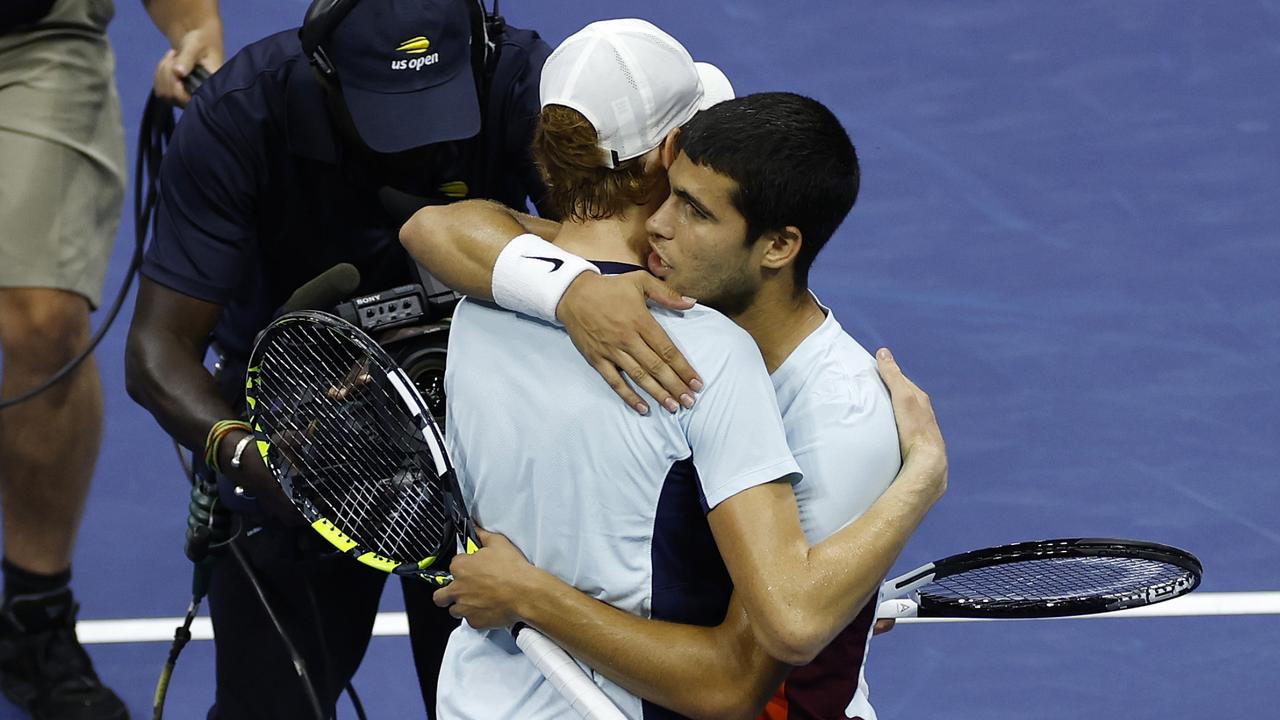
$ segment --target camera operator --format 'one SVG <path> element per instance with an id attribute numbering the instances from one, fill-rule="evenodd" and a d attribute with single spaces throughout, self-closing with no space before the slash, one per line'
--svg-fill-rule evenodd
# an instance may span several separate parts
<path id="1" fill-rule="evenodd" d="M 296 289 L 338 263 L 352 263 L 360 272 L 359 295 L 411 282 L 412 265 L 396 240 L 399 220 L 378 198 L 389 188 L 434 202 L 485 196 L 521 210 L 542 191 L 528 148 L 537 114 L 540 69 L 550 49 L 535 32 L 490 23 L 477 0 L 315 0 L 300 30 L 272 35 L 243 49 L 197 91 L 175 133 L 161 170 L 161 195 L 154 241 L 148 251 L 128 342 L 126 372 L 129 392 L 177 440 L 219 471 L 219 497 L 238 517 L 237 537 L 306 663 L 323 711 L 331 715 L 339 693 L 351 678 L 367 646 L 385 575 L 332 551 L 285 502 L 244 428 L 230 423 L 242 413 L 244 362 L 256 334 Z M 214 565 L 209 597 L 216 638 L 217 697 L 211 718 L 310 718 L 315 716 L 287 653 L 239 565 L 223 560 Z M 431 608 L 415 613 L 411 633 L 420 684 L 431 713 L 441 652 L 454 621 Z M 428 584 L 405 582 L 406 606 L 428 608 L 432 602 Z M 201 363 L 211 339 L 222 354 L 220 382 Z"/>

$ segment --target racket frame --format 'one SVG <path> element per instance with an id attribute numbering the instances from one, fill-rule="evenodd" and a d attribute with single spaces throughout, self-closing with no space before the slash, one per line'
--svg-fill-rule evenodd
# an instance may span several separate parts
<path id="1" fill-rule="evenodd" d="M 440 585 L 446 585 L 451 577 L 447 573 L 431 569 L 441 557 L 451 557 L 453 553 L 442 547 L 433 555 L 413 561 L 396 560 L 364 547 L 330 520 L 311 499 L 296 491 L 290 479 L 272 460 L 273 442 L 261 424 L 257 406 L 261 380 L 261 360 L 265 343 L 277 328 L 292 323 L 318 324 L 340 333 L 388 371 L 386 375 L 407 409 L 415 416 L 431 450 L 431 458 L 439 478 L 447 517 L 452 526 L 444 529 L 443 535 L 465 538 L 466 552 L 475 552 L 474 530 L 462 502 L 456 475 L 444 447 L 444 441 L 426 405 L 410 379 L 383 348 L 353 325 L 331 314 L 310 310 L 300 310 L 283 315 L 258 334 L 250 358 L 245 380 L 246 403 L 258 453 L 283 492 L 309 525 L 336 549 L 366 565 L 390 574 L 421 577 Z"/>
<path id="2" fill-rule="evenodd" d="M 330 314 L 303 310 L 281 316 L 258 336 L 246 377 L 246 396 L 259 452 L 283 489 L 313 528 L 337 548 L 365 564 L 388 573 L 416 576 L 443 587 L 453 580 L 449 572 L 429 569 L 443 552 L 416 563 L 400 563 L 363 548 L 324 517 L 317 506 L 307 498 L 295 493 L 270 460 L 271 440 L 255 418 L 256 392 L 261 379 L 258 348 L 269 330 L 281 322 L 311 322 L 338 329 L 389 368 L 388 377 L 406 404 L 418 418 L 437 469 L 447 520 L 452 526 L 452 533 L 469 555 L 481 547 L 474 524 L 466 507 L 456 473 L 449 459 L 443 437 L 420 393 L 391 357 L 360 329 Z M 593 681 L 571 656 L 543 634 L 521 623 L 510 629 L 518 647 L 579 715 L 588 720 L 626 720 L 625 716 Z"/>
<path id="3" fill-rule="evenodd" d="M 1180 548 L 1152 542 L 1114 538 L 1065 538 L 1059 539 L 1021 542 L 969 551 L 937 560 L 886 581 L 881 587 L 881 602 L 877 612 L 877 617 L 958 617 L 1004 619 L 1063 617 L 1108 612 L 1158 603 L 1193 591 L 1201 582 L 1202 565 L 1194 555 Z M 988 604 L 966 604 L 957 600 L 942 600 L 926 591 L 929 584 L 970 570 L 1032 560 L 1091 557 L 1133 558 L 1160 562 L 1186 570 L 1188 577 L 1110 598 L 1060 600 L 1021 607 L 993 607 Z"/>

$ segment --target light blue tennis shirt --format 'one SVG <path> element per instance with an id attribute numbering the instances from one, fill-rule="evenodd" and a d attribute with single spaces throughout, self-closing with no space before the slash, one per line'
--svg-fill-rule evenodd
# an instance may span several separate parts
<path id="1" fill-rule="evenodd" d="M 806 337 L 771 375 L 789 444 L 804 477 L 794 487 L 802 526 L 811 545 L 818 544 L 865 512 L 892 483 L 900 467 L 900 451 L 890 397 L 880 378 L 874 358 L 843 329 L 831 311 L 823 307 L 826 316 L 821 325 Z M 874 597 L 858 618 L 806 667 L 795 669 L 787 680 L 786 695 L 794 716 L 875 719 L 864 672 L 876 602 Z"/>
<path id="2" fill-rule="evenodd" d="M 506 534 L 533 564 L 598 599 L 640 616 L 707 625 L 721 622 L 732 587 L 706 522 L 706 513 L 736 493 L 774 480 L 798 481 L 800 471 L 788 448 L 773 386 L 752 337 L 724 316 L 701 305 L 682 313 L 654 309 L 656 319 L 707 383 L 693 408 L 671 414 L 659 408 L 645 417 L 628 408 L 583 360 L 563 329 L 480 302 L 465 300 L 454 314 L 445 384 L 447 396 L 447 440 L 470 511 L 481 527 Z M 464 623 L 450 638 L 439 677 L 439 717 L 451 719 L 545 719 L 573 717 L 573 711 L 517 648 L 506 630 L 478 631 Z M 594 680 L 629 718 L 675 717 L 592 672 Z"/>
<path id="3" fill-rule="evenodd" d="M 900 450 L 890 396 L 879 375 L 875 358 L 844 330 L 830 310 L 822 306 L 826 319 L 794 349 L 771 376 L 790 449 L 805 475 L 794 487 L 802 526 L 811 545 L 818 544 L 865 512 L 893 481 L 900 467 Z"/>

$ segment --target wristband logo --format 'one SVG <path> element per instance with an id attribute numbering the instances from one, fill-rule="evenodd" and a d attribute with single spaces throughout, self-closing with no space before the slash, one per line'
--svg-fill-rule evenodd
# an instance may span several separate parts
<path id="1" fill-rule="evenodd" d="M 417 55 L 417 57 L 396 59 L 391 60 L 391 70 L 418 70 L 423 67 L 435 64 L 439 61 L 439 53 L 435 52 L 428 55 L 424 55 L 431 46 L 431 42 L 425 36 L 417 36 L 403 42 L 396 48 L 396 52 L 412 55 Z"/>
<path id="2" fill-rule="evenodd" d="M 555 272 L 562 266 L 564 262 L 562 259 L 539 256 L 535 256 L 523 255 L 527 259 L 539 260 L 550 263 L 552 266 L 550 272 Z"/>

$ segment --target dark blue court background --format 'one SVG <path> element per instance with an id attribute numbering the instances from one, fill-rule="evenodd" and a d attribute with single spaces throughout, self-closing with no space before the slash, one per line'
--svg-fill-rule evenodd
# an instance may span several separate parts
<path id="1" fill-rule="evenodd" d="M 971 547 L 1037 537 L 1084 535 L 1138 536 L 1184 546 L 1206 564 L 1205 591 L 1279 590 L 1280 397 L 1280 6 L 1273 2 L 1210 4 L 1191 2 L 626 3 L 508 2 L 501 7 L 513 22 L 536 27 L 554 44 L 589 20 L 639 14 L 672 32 L 700 58 L 719 63 L 741 92 L 786 89 L 818 97 L 839 113 L 859 146 L 865 179 L 857 208 L 815 268 L 812 285 L 867 348 L 889 344 L 912 376 L 932 394 L 952 452 L 951 490 L 903 554 L 901 568 Z M 910 626 L 875 642 L 869 676 L 881 718 L 1256 718 L 1273 716 L 1280 624 L 1274 616 Z M 188 568 L 180 550 L 186 491 L 168 440 L 123 391 L 122 359 L 125 317 L 99 352 L 107 389 L 107 437 L 74 568 L 86 618 L 174 616 L 185 608 Z M 166 45 L 134 1 L 120 0 L 113 35 L 131 145 L 154 64 Z M 357 683 L 374 718 L 421 716 L 404 638 L 376 639 Z M 164 646 L 94 645 L 100 671 L 144 717 Z M 300 21 L 306 2 L 223 0 L 229 50 Z M 211 696 L 211 644 L 195 643 L 177 670 L 169 717 L 200 718 Z M 125 219 L 108 280 L 109 292 L 122 277 L 133 232 Z"/>

